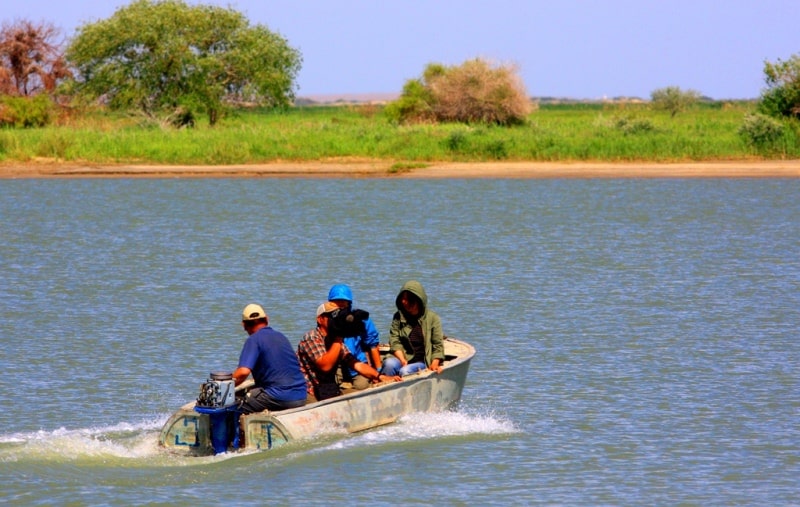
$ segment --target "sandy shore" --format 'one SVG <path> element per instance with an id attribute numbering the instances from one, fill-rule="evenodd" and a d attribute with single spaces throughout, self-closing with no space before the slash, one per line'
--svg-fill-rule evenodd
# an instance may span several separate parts
<path id="1" fill-rule="evenodd" d="M 426 167 L 392 172 L 392 161 L 375 160 L 371 161 L 333 161 L 290 163 L 281 162 L 252 165 L 199 166 L 187 165 L 87 165 L 64 163 L 41 162 L 0 164 L 0 178 L 99 178 L 122 177 L 173 178 L 267 177 L 401 178 L 671 178 L 800 178 L 800 160 L 703 162 L 689 163 L 598 163 L 501 162 L 481 163 L 432 163 Z"/>

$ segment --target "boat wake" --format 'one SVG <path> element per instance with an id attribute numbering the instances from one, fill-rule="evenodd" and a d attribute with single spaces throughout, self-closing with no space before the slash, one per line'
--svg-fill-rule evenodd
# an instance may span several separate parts
<path id="1" fill-rule="evenodd" d="M 41 430 L 33 432 L 0 435 L 0 462 L 13 462 L 22 460 L 63 461 L 77 461 L 116 458 L 128 460 L 146 458 L 164 453 L 157 445 L 158 431 L 167 419 L 165 417 L 136 423 L 120 423 L 111 426 L 74 429 L 61 428 L 50 431 Z"/>
<path id="2" fill-rule="evenodd" d="M 355 435 L 351 438 L 343 439 L 328 445 L 320 450 L 340 449 L 373 445 L 393 444 L 399 442 L 411 441 L 418 442 L 425 439 L 437 439 L 455 437 L 490 435 L 505 435 L 521 431 L 512 422 L 500 418 L 493 414 L 472 414 L 464 412 L 456 412 L 446 411 L 435 413 L 413 413 L 402 417 L 395 423 Z"/>
<path id="3" fill-rule="evenodd" d="M 141 464 L 152 465 L 154 461 L 170 465 L 198 464 L 197 460 L 218 461 L 249 453 L 234 453 L 202 458 L 191 458 L 173 455 L 157 445 L 158 433 L 166 421 L 166 417 L 134 423 L 120 423 L 111 426 L 80 429 L 61 429 L 0 435 L 0 462 L 38 461 L 53 462 L 93 462 L 116 463 L 122 466 Z M 314 437 L 323 443 L 321 447 L 315 447 L 312 440 L 299 444 L 307 450 L 330 450 L 419 440 L 477 435 L 490 435 L 514 433 L 519 431 L 513 423 L 490 414 L 483 415 L 460 412 L 441 412 L 437 413 L 418 413 L 406 415 L 393 424 L 353 435 L 342 434 L 341 430 L 332 429 L 330 433 Z"/>

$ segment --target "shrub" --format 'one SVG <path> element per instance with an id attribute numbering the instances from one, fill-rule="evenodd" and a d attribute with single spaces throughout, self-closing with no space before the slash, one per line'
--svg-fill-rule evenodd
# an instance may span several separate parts
<path id="1" fill-rule="evenodd" d="M 605 119 L 602 115 L 593 121 L 593 126 L 604 130 L 608 129 L 618 131 L 625 135 L 632 135 L 643 134 L 651 132 L 656 132 L 657 129 L 651 120 L 647 118 L 639 118 L 631 114 L 626 115 L 615 115 L 609 119 Z"/>
<path id="2" fill-rule="evenodd" d="M 533 109 L 533 105 L 515 68 L 510 66 L 493 66 L 483 59 L 472 59 L 459 66 L 447 67 L 440 64 L 428 64 L 421 79 L 415 79 L 407 82 L 399 99 L 388 106 L 390 117 L 402 122 L 438 121 L 503 125 L 522 124 Z"/>
<path id="3" fill-rule="evenodd" d="M 467 137 L 467 133 L 464 131 L 458 130 L 450 133 L 447 138 L 445 143 L 449 151 L 454 152 L 458 152 L 462 151 L 466 146 L 468 142 Z"/>
<path id="4" fill-rule="evenodd" d="M 664 110 L 669 112 L 671 117 L 675 117 L 678 113 L 683 111 L 696 102 L 700 96 L 699 92 L 692 90 L 682 90 L 676 86 L 671 86 L 654 90 L 651 94 L 651 100 L 653 108 L 657 110 Z"/>
<path id="5" fill-rule="evenodd" d="M 0 126 L 9 126 L 19 128 L 42 127 L 50 123 L 54 115 L 54 105 L 51 99 L 46 95 L 41 94 L 31 97 L 24 97 L 0 96 Z"/>
<path id="6" fill-rule="evenodd" d="M 768 87 L 762 94 L 758 106 L 758 111 L 769 116 L 780 117 L 789 117 L 800 118 L 800 55 L 794 55 L 787 61 L 779 60 L 775 63 L 765 62 L 764 70 L 766 83 Z"/>
<path id="7" fill-rule="evenodd" d="M 508 158 L 509 152 L 506 142 L 503 140 L 493 140 L 488 143 L 485 148 L 486 154 L 491 158 L 496 160 L 500 160 Z"/>
<path id="8" fill-rule="evenodd" d="M 523 122 L 531 110 L 531 102 L 513 68 L 503 67 L 492 68 L 486 61 L 475 59 L 466 62 L 460 66 L 450 68 L 433 76 L 428 82 L 431 92 L 435 99 L 434 110 L 439 121 L 449 121 L 504 125 L 519 124 Z"/>
<path id="9" fill-rule="evenodd" d="M 64 135 L 58 132 L 54 133 L 49 132 L 48 135 L 44 136 L 39 144 L 36 148 L 36 155 L 40 157 L 56 158 L 65 159 L 72 144 L 72 143 L 68 135 Z"/>
<path id="10" fill-rule="evenodd" d="M 626 135 L 634 135 L 654 131 L 655 127 L 649 119 L 639 119 L 630 117 L 621 117 L 616 120 L 614 127 Z"/>
<path id="11" fill-rule="evenodd" d="M 775 149 L 784 132 L 784 127 L 781 122 L 769 116 L 760 113 L 746 114 L 743 124 L 737 131 L 746 144 L 760 150 L 766 150 Z"/>
<path id="12" fill-rule="evenodd" d="M 399 99 L 391 102 L 385 107 L 385 113 L 390 120 L 401 122 L 427 122 L 435 120 L 435 116 L 431 105 L 434 101 L 430 91 L 421 80 L 410 80 L 404 85 L 402 93 Z"/>

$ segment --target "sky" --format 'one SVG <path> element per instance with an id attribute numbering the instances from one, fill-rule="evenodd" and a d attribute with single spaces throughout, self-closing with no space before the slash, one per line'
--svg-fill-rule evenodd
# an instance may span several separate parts
<path id="1" fill-rule="evenodd" d="M 230 7 L 246 15 L 252 24 L 260 24 L 277 33 L 302 54 L 303 64 L 297 78 L 297 97 L 311 97 L 374 93 L 399 93 L 407 80 L 420 77 L 428 63 L 455 65 L 480 57 L 499 65 L 515 65 L 530 96 L 593 99 L 620 97 L 649 98 L 653 90 L 671 85 L 719 100 L 757 98 L 764 88 L 764 61 L 785 60 L 800 52 L 800 0 L 376 0 L 205 0 L 201 2 L 189 0 L 189 4 L 201 3 Z M 68 40 L 81 25 L 112 16 L 116 9 L 130 2 L 117 0 L 0 0 L 0 22 L 22 19 L 52 22 Z"/>

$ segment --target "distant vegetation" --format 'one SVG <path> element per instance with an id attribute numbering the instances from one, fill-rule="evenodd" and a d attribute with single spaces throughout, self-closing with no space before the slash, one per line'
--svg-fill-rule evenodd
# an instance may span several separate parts
<path id="1" fill-rule="evenodd" d="M 764 158 L 800 158 L 800 143 L 796 123 L 787 123 L 779 133 L 757 126 L 763 142 L 750 143 L 740 131 L 745 116 L 756 112 L 757 102 L 701 102 L 678 116 L 651 109 L 648 104 L 543 104 L 521 124 L 511 127 L 452 123 L 396 125 L 386 117 L 384 105 L 316 106 L 284 109 L 250 109 L 236 111 L 215 129 L 201 123 L 194 129 L 176 129 L 141 123 L 137 118 L 119 114 L 98 113 L 74 118 L 62 124 L 32 129 L 0 129 L 0 161 L 52 160 L 94 164 L 141 163 L 172 164 L 243 164 L 285 161 L 348 160 L 380 159 L 405 168 L 438 161 L 673 161 L 742 160 Z"/>
<path id="2" fill-rule="evenodd" d="M 58 29 L 49 23 L 20 20 L 0 26 L 0 162 L 43 159 L 87 163 L 236 164 L 347 158 L 388 159 L 401 168 L 437 161 L 525 160 L 542 161 L 678 161 L 800 157 L 800 55 L 764 64 L 766 89 L 758 101 L 720 102 L 674 85 L 652 91 L 650 99 L 585 102 L 547 98 L 531 99 L 514 67 L 475 59 L 456 65 L 429 64 L 420 77 L 407 80 L 398 98 L 386 104 L 341 104 L 337 107 L 299 106 L 294 93 L 302 56 L 285 39 L 259 25 L 251 25 L 243 15 L 230 8 L 185 3 L 181 0 L 134 0 L 107 19 L 80 26 L 75 37 L 62 46 Z"/>

